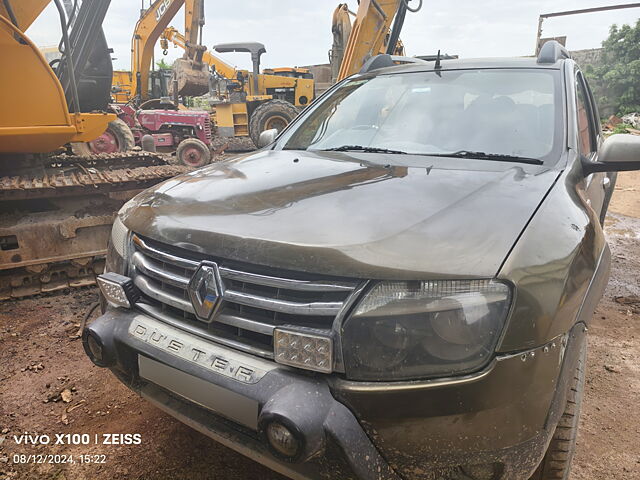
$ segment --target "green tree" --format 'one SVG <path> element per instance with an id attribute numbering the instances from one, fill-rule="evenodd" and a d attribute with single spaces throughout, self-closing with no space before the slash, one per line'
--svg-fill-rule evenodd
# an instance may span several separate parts
<path id="1" fill-rule="evenodd" d="M 634 26 L 626 25 L 619 27 L 615 24 L 610 27 L 609 37 L 602 43 L 603 49 L 602 66 L 586 68 L 584 73 L 594 85 L 599 103 L 611 105 L 620 115 L 632 112 L 640 112 L 640 19 Z"/>
<path id="2" fill-rule="evenodd" d="M 157 67 L 161 70 L 171 70 L 172 68 L 172 64 L 168 63 L 163 59 L 160 59 L 162 60 L 156 62 Z"/>

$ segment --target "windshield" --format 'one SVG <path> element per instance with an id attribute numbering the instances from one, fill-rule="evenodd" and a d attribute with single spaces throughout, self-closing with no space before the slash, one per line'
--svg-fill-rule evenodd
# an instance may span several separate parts
<path id="1" fill-rule="evenodd" d="M 315 108 L 311 110 L 285 134 L 279 143 L 284 149 L 307 150 L 325 150 L 349 147 L 367 147 L 370 151 L 385 149 L 415 154 L 446 153 L 465 151 L 533 158 L 544 160 L 557 148 L 560 122 L 559 76 L 557 71 L 537 69 L 481 69 L 434 72 L 403 73 L 348 80 Z"/>

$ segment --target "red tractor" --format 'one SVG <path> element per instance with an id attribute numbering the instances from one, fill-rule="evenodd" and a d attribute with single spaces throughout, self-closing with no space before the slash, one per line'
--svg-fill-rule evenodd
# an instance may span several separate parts
<path id="1" fill-rule="evenodd" d="M 209 163 L 211 159 L 211 142 L 212 136 L 210 114 L 204 111 L 165 109 L 136 110 L 129 105 L 118 105 L 112 104 L 110 108 L 118 115 L 118 119 L 110 123 L 108 129 L 98 138 L 86 144 L 74 145 L 74 151 L 78 154 L 88 154 L 111 153 L 129 150 L 137 145 L 141 146 L 143 137 L 147 135 L 152 136 L 156 150 L 160 152 L 171 153 L 175 151 L 177 162 L 194 168 L 203 166 Z"/>

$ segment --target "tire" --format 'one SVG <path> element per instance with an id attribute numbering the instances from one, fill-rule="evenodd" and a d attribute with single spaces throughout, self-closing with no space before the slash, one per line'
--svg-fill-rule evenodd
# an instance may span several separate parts
<path id="1" fill-rule="evenodd" d="M 568 480 L 570 473 L 572 460 L 575 452 L 578 427 L 585 380 L 586 352 L 586 340 L 581 349 L 580 355 L 568 393 L 565 408 L 556 428 L 553 436 L 542 461 L 534 473 L 530 480 Z"/>
<path id="2" fill-rule="evenodd" d="M 125 152 L 134 148 L 135 144 L 133 133 L 127 124 L 122 120 L 118 118 L 108 124 L 107 129 L 101 136 L 91 142 L 79 143 L 73 143 L 71 146 L 73 153 L 77 155 L 86 156 L 103 153 L 108 153 Z"/>
<path id="3" fill-rule="evenodd" d="M 176 153 L 176 158 L 179 164 L 194 168 L 202 167 L 210 163 L 211 159 L 211 152 L 208 146 L 200 140 L 195 138 L 189 138 L 182 141 L 178 146 Z"/>
<path id="4" fill-rule="evenodd" d="M 249 130 L 251 139 L 256 147 L 258 146 L 258 141 L 260 134 L 264 131 L 275 127 L 279 132 L 291 122 L 299 113 L 298 109 L 290 103 L 283 100 L 275 99 L 266 102 L 258 106 L 253 112 L 250 119 Z"/>

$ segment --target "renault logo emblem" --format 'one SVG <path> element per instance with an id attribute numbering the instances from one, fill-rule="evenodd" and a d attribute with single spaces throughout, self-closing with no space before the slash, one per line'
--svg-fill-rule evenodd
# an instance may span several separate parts
<path id="1" fill-rule="evenodd" d="M 192 305 L 198 318 L 205 321 L 210 321 L 214 313 L 220 305 L 224 291 L 223 284 L 220 277 L 218 265 L 213 262 L 202 262 L 191 279 L 188 286 L 188 291 Z"/>

